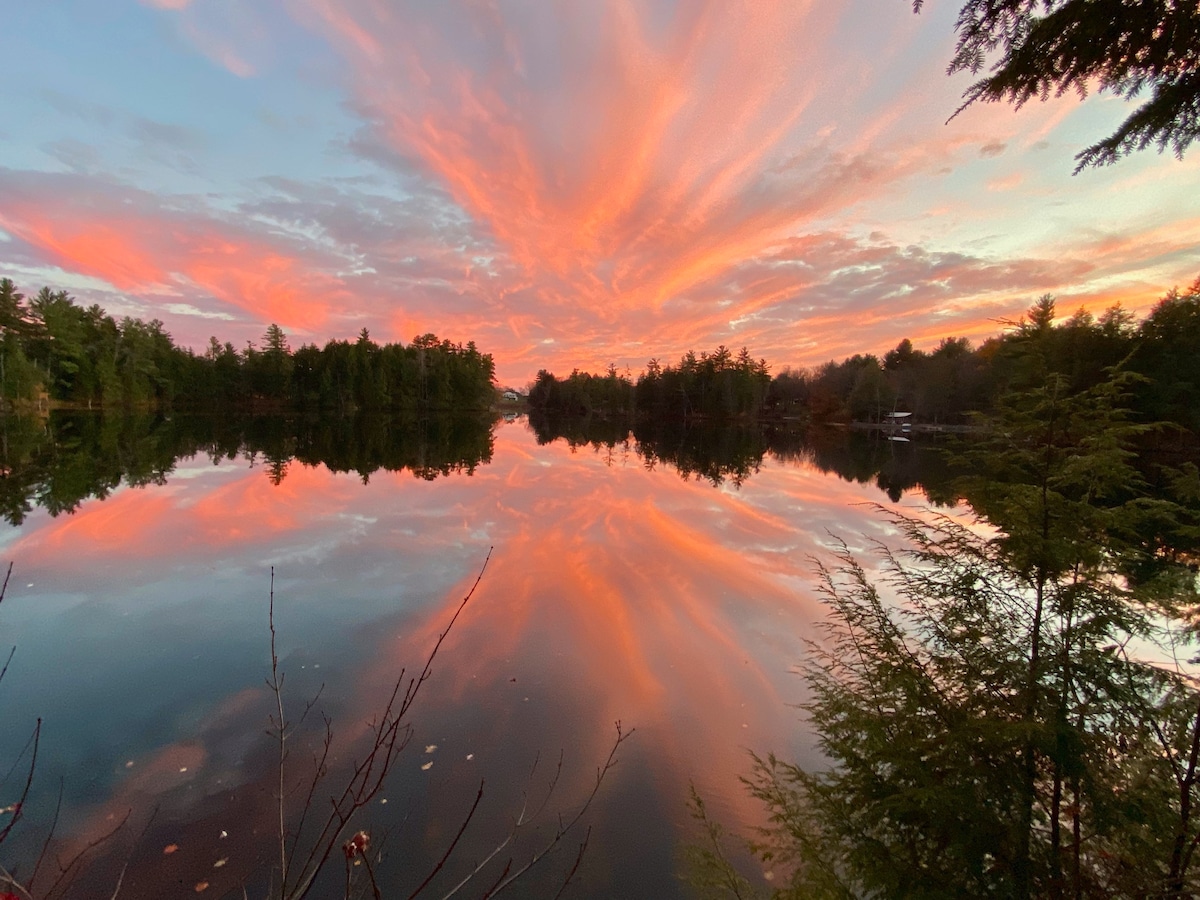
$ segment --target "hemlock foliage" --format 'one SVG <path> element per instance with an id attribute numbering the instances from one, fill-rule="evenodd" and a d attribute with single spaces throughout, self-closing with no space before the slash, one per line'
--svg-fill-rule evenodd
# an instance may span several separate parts
<path id="1" fill-rule="evenodd" d="M 1148 499 L 1128 445 L 1137 430 L 1122 407 L 1132 380 L 1117 371 L 1089 390 L 1071 394 L 1060 374 L 1010 400 L 991 421 L 987 444 L 972 453 L 990 477 L 963 483 L 963 493 L 995 533 L 990 537 L 945 515 L 914 516 L 883 511 L 904 541 L 902 551 L 879 546 L 880 573 L 873 575 L 846 547 L 818 571 L 829 618 L 802 667 L 812 697 L 805 707 L 829 767 L 814 772 L 771 756 L 755 758 L 747 788 L 768 809 L 772 824 L 752 846 L 763 862 L 787 878 L 774 897 L 1192 897 L 1200 888 L 1196 849 L 1200 842 L 1200 691 L 1186 660 L 1190 621 L 1196 610 L 1197 504 L 1185 488 L 1177 501 Z M 692 853 L 706 896 L 747 896 L 744 888 L 730 893 L 732 868 L 721 853 Z"/>
<path id="2" fill-rule="evenodd" d="M 1200 133 L 1200 6 L 1186 0 L 969 0 L 961 7 L 956 24 L 958 42 L 948 72 L 966 71 L 976 75 L 990 64 L 990 72 L 965 92 L 963 108 L 977 101 L 1007 101 L 1019 106 L 1032 99 L 1044 99 L 1075 90 L 1082 98 L 1092 88 L 1140 103 L 1111 135 L 1078 153 L 1078 169 L 1112 163 L 1132 152 L 1153 147 L 1171 150 L 1179 159 Z M 920 11 L 924 0 L 914 0 L 914 10 Z"/>

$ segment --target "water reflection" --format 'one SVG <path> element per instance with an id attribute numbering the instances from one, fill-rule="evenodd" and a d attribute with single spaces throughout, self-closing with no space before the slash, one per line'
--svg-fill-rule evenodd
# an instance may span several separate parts
<path id="1" fill-rule="evenodd" d="M 857 540 L 886 536 L 888 527 L 860 505 L 887 497 L 874 483 L 829 478 L 816 463 L 833 455 L 772 437 L 655 431 L 599 441 L 599 452 L 578 452 L 582 440 L 542 442 L 523 425 L 433 426 L 416 437 L 355 424 L 300 428 L 274 423 L 158 423 L 148 436 L 94 418 L 68 428 L 69 441 L 20 444 L 27 467 L 8 463 L 21 524 L 4 538 L 18 575 L 0 612 L 3 641 L 19 645 L 18 661 L 0 686 L 5 722 L 47 720 L 37 788 L 20 840 L 3 845 L 4 861 L 26 867 L 52 814 L 56 780 L 64 779 L 63 858 L 133 811 L 129 827 L 93 853 L 82 883 L 111 886 L 128 859 L 122 897 L 156 897 L 207 881 L 211 897 L 261 888 L 270 877 L 273 755 L 263 732 L 269 710 L 266 599 L 269 566 L 275 565 L 281 657 L 294 710 L 323 683 L 321 706 L 335 721 L 335 770 L 360 756 L 370 717 L 403 665 L 419 664 L 491 545 L 494 559 L 460 626 L 451 635 L 414 717 L 414 741 L 385 796 L 363 822 L 387 837 L 380 876 L 410 890 L 443 853 L 484 779 L 485 801 L 444 876 L 448 883 L 502 837 L 540 752 L 544 759 L 532 787 L 542 788 L 561 749 L 564 770 L 548 811 L 571 810 L 586 794 L 618 720 L 638 730 L 589 818 L 593 831 L 574 896 L 681 896 L 675 848 L 687 819 L 687 784 L 694 780 L 726 822 L 754 825 L 762 814 L 737 783 L 750 747 L 774 747 L 796 759 L 814 759 L 810 736 L 798 733 L 791 705 L 805 698 L 791 669 L 821 612 L 812 597 L 809 556 L 823 550 L 832 531 Z M 0 760 L 15 759 L 27 732 L 17 727 L 0 734 Z M 298 731 L 292 757 L 302 767 L 320 731 Z M 569 862 L 549 868 L 525 889 L 535 896 L 562 875 Z M 32 505 L 41 496 L 58 497 L 58 507 Z M 83 434 L 98 436 L 96 449 L 83 451 Z"/>
<path id="2" fill-rule="evenodd" d="M 133 486 L 164 485 L 180 459 L 206 455 L 214 465 L 243 456 L 252 465 L 261 460 L 273 482 L 282 482 L 294 461 L 306 466 L 320 465 L 332 472 L 354 472 L 366 483 L 374 473 L 405 471 L 426 480 L 457 473 L 469 474 L 491 460 L 493 419 L 489 416 L 435 416 L 420 418 L 369 416 L 324 419 L 269 417 L 221 418 L 197 416 L 110 416 L 58 413 L 45 420 L 11 416 L 0 419 L 0 511 L 9 524 L 20 525 L 35 505 L 55 514 L 74 511 L 87 498 L 106 498 L 122 483 Z"/>
<path id="3" fill-rule="evenodd" d="M 937 503 L 949 505 L 957 499 L 952 483 L 955 475 L 934 443 L 897 442 L 880 432 L 809 428 L 783 422 L 728 422 L 668 419 L 638 419 L 631 424 L 597 418 L 557 418 L 535 413 L 529 421 L 541 444 L 563 439 L 572 448 L 588 446 L 611 462 L 615 451 L 635 452 L 647 466 L 668 465 L 686 478 L 696 477 L 718 487 L 727 482 L 737 487 L 760 471 L 765 458 L 813 466 L 851 482 L 876 484 L 895 503 L 906 493 L 919 491 Z"/>

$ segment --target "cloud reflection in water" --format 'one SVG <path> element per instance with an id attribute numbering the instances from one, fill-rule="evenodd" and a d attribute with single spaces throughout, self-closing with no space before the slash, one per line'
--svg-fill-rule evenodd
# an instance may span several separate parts
<path id="1" fill-rule="evenodd" d="M 262 469 L 183 462 L 166 485 L 123 490 L 56 519 L 34 513 L 8 548 L 24 585 L 5 605 L 5 635 L 21 645 L 22 661 L 5 685 L 11 722 L 45 715 L 50 746 L 69 734 L 72 750 L 49 750 L 42 777 L 67 776 L 69 815 L 64 833 L 81 842 L 93 838 L 131 807 L 140 819 L 157 803 L 162 809 L 145 847 L 129 851 L 130 830 L 113 845 L 111 861 L 133 851 L 129 890 L 152 891 L 175 870 L 203 862 L 183 852 L 168 865 L 149 852 L 174 833 L 207 848 L 233 816 L 244 841 L 210 882 L 215 887 L 261 876 L 269 860 L 271 756 L 263 730 L 270 704 L 265 688 L 267 567 L 277 566 L 278 623 L 292 707 L 324 681 L 322 704 L 334 717 L 341 764 L 361 748 L 367 722 L 401 666 L 420 663 L 492 545 L 496 549 L 482 585 L 445 646 L 416 711 L 415 740 L 377 816 L 395 825 L 391 860 L 437 859 L 484 775 L 489 785 L 477 832 L 482 847 L 508 819 L 535 754 L 564 755 L 563 775 L 550 808 L 568 809 L 586 794 L 618 720 L 638 731 L 597 805 L 582 895 L 605 896 L 635 884 L 678 893 L 672 874 L 689 781 L 694 781 L 731 825 L 756 822 L 760 814 L 737 784 L 750 748 L 811 757 L 812 746 L 789 705 L 803 701 L 802 683 L 790 673 L 821 611 L 811 592 L 811 561 L 837 533 L 855 542 L 884 528 L 862 502 L 887 499 L 876 488 L 839 481 L 810 466 L 769 460 L 737 489 L 684 479 L 668 467 L 647 468 L 634 452 L 595 453 L 558 442 L 540 446 L 523 426 L 499 427 L 493 461 L 470 476 L 423 481 L 403 472 L 378 474 L 369 482 L 294 463 L 277 487 Z M 69 678 L 50 674 L 65 643 L 77 668 Z"/>

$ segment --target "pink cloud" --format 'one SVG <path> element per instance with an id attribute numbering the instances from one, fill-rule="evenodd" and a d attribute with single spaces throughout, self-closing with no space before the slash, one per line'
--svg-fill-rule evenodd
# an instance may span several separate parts
<path id="1" fill-rule="evenodd" d="M 496 278 L 470 281 L 469 296 L 488 298 L 479 322 L 501 358 L 501 377 L 530 376 L 537 366 L 600 368 L 612 361 L 637 367 L 647 358 L 720 343 L 749 344 L 756 352 L 789 363 L 865 341 L 900 339 L 897 330 L 979 329 L 999 309 L 1024 309 L 1028 291 L 1066 289 L 1095 268 L 1087 257 L 998 259 L 931 248 L 923 256 L 893 247 L 881 254 L 831 223 L 855 221 L 857 209 L 887 196 L 904 203 L 914 185 L 980 159 L 980 148 L 1027 145 L 1024 135 L 1049 133 L 1077 106 L 1070 97 L 1035 106 L 1020 117 L 997 107 L 972 108 L 946 127 L 943 120 L 956 106 L 956 86 L 911 66 L 899 80 L 878 82 L 919 36 L 914 20 L 904 11 L 875 25 L 893 33 L 877 59 L 837 44 L 838 31 L 852 26 L 850 12 L 812 3 L 730 10 L 717 4 L 685 5 L 656 20 L 649 8 L 597 5 L 564 7 L 534 22 L 514 11 L 488 6 L 312 2 L 305 6 L 308 22 L 340 48 L 373 143 L 431 175 L 496 242 L 497 256 L 509 264 Z M 806 259 L 807 267 L 770 263 L 779 248 L 807 233 L 820 252 L 846 245 L 835 257 Z M 1024 179 L 1021 173 L 991 180 L 997 190 L 1018 191 Z M 847 267 L 867 265 L 858 278 Z M 856 263 L 855 254 L 881 257 Z"/>
<path id="2" fill-rule="evenodd" d="M 536 282 L 540 298 L 549 306 L 582 306 L 614 318 L 631 309 L 660 306 L 787 233 L 798 222 L 836 206 L 885 177 L 888 169 L 817 147 L 798 166 L 787 144 L 818 89 L 793 62 L 796 51 L 819 54 L 837 15 L 801 4 L 788 11 L 740 10 L 735 15 L 713 5 L 680 10 L 665 30 L 657 33 L 631 9 L 567 8 L 552 18 L 562 58 L 548 64 L 545 44 L 530 45 L 518 22 L 483 20 L 475 8 L 431 20 L 420 11 L 360 3 L 313 5 L 355 71 L 359 102 L 378 120 L 379 138 L 432 172 Z M 469 47 L 478 59 L 465 59 L 462 32 L 476 35 Z M 792 156 L 794 172 L 771 167 Z M 532 68 L 546 83 L 534 89 Z"/>
<path id="3" fill-rule="evenodd" d="M 27 173 L 21 178 L 0 178 L 13 188 L 0 214 L 0 227 L 31 247 L 48 264 L 106 281 L 119 291 L 146 298 L 199 295 L 287 327 L 311 329 L 324 325 L 347 298 L 338 277 L 317 267 L 311 254 L 304 261 L 293 251 L 255 233 L 201 212 L 166 208 L 154 198 L 132 190 L 116 191 L 73 176 L 34 176 Z"/>
<path id="4" fill-rule="evenodd" d="M 1081 222 L 1070 193 L 1022 160 L 1034 138 L 1053 132 L 1079 104 L 1069 96 L 1015 112 L 1000 105 L 973 107 L 946 126 L 960 87 L 912 59 L 931 52 L 926 23 L 903 8 L 875 14 L 867 41 L 845 39 L 862 31 L 861 10 L 826 4 L 676 5 L 570 4 L 539 12 L 515 4 L 295 0 L 286 7 L 339 52 L 360 131 L 337 145 L 384 169 L 384 189 L 265 178 L 242 203 L 139 195 L 133 209 L 123 208 L 96 183 L 75 182 L 76 196 L 32 175 L 52 195 L 7 205 L 1 214 L 40 260 L 98 278 L 150 304 L 176 294 L 199 309 L 205 300 L 321 338 L 351 336 L 365 325 L 377 339 L 406 340 L 427 330 L 495 353 L 501 380 L 521 384 L 538 369 L 602 368 L 610 362 L 637 370 L 651 355 L 671 360 L 688 349 L 741 344 L 781 366 L 894 343 L 902 336 L 980 332 L 1043 291 L 1105 295 L 1189 281 L 1198 260 L 1166 235 L 1150 264 L 1136 252 L 1141 232 L 1156 233 L 1159 222 L 1131 225 L 1118 236 L 1023 241 L 1024 205 L 1054 206 L 1054 218 Z M 246 75 L 271 42 L 272 24 L 242 0 L 180 9 L 180 26 L 208 54 Z M 1004 233 L 1007 250 L 991 252 L 986 228 Z M 948 51 L 953 32 L 947 30 L 934 50 Z"/>
<path id="5" fill-rule="evenodd" d="M 219 6 L 194 4 L 192 0 L 140 0 L 143 4 L 157 9 L 171 11 L 178 14 L 177 23 L 179 34 L 199 52 L 213 63 L 240 78 L 247 78 L 256 74 L 256 68 L 248 59 L 249 51 L 261 53 L 269 42 L 270 26 L 255 5 L 239 0 L 228 0 Z"/>

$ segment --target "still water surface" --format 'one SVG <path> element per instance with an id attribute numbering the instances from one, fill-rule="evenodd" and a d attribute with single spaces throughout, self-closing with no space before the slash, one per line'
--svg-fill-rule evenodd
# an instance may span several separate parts
<path id="1" fill-rule="evenodd" d="M 354 466 L 291 459 L 304 437 L 283 454 L 201 452 L 178 459 L 138 488 L 122 483 L 55 516 L 33 504 L 19 525 L 4 526 L 4 556 L 15 568 L 0 614 L 0 644 L 18 649 L 0 688 L 0 762 L 6 770 L 21 752 L 38 717 L 44 719 L 34 789 L 21 828 L 0 850 L 5 866 L 29 873 L 63 785 L 58 852 L 63 859 L 129 816 L 126 826 L 86 856 L 74 896 L 107 896 L 126 865 L 121 897 L 263 896 L 278 859 L 273 840 L 277 760 L 270 736 L 268 599 L 274 566 L 275 623 L 289 720 L 298 721 L 308 699 L 322 689 L 311 716 L 293 735 L 289 765 L 298 779 L 310 770 L 324 712 L 334 732 L 331 786 L 364 751 L 369 722 L 404 667 L 419 667 L 492 551 L 479 587 L 443 646 L 411 716 L 412 739 L 384 790 L 360 818 L 384 855 L 376 870 L 387 896 L 407 896 L 443 855 L 483 785 L 480 807 L 429 896 L 441 896 L 506 835 L 526 793 L 536 807 L 561 761 L 561 774 L 540 818 L 463 896 L 481 895 L 514 853 L 518 864 L 585 800 L 620 726 L 633 732 L 578 830 L 509 895 L 553 896 L 587 834 L 587 848 L 569 897 L 688 897 L 681 874 L 681 844 L 697 836 L 686 805 L 690 783 L 704 796 L 713 815 L 735 830 L 758 824 L 762 815 L 738 784 L 753 750 L 816 765 L 819 761 L 796 705 L 805 702 L 804 684 L 792 671 L 823 613 L 814 591 L 813 559 L 827 555 L 836 534 L 854 546 L 892 537 L 869 503 L 895 503 L 873 480 L 850 482 L 813 464 L 820 452 L 758 453 L 731 478 L 711 467 L 687 477 L 647 440 L 577 445 L 519 421 L 496 424 L 468 464 L 334 472 Z M 876 441 L 869 451 L 887 465 L 915 451 Z M 322 897 L 341 890 L 343 861 L 334 858 Z M 899 501 L 905 507 L 925 502 L 918 492 Z"/>

